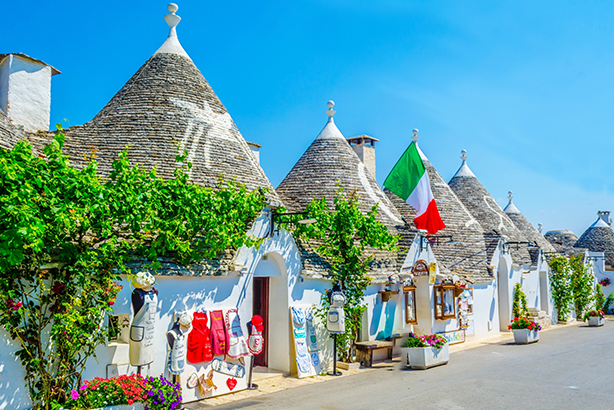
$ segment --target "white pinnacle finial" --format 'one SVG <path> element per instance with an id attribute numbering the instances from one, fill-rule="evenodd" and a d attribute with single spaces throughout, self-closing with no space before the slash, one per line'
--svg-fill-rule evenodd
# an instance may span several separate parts
<path id="1" fill-rule="evenodd" d="M 181 21 L 181 17 L 180 17 L 175 14 L 178 10 L 178 5 L 174 3 L 170 3 L 167 8 L 170 13 L 164 16 L 165 21 L 166 21 L 170 28 L 169 37 L 176 36 L 176 27 L 179 23 Z"/>
<path id="2" fill-rule="evenodd" d="M 412 130 L 413 136 L 412 135 L 412 140 L 415 142 L 417 142 L 420 137 L 418 136 L 419 130 L 416 128 Z"/>
<path id="3" fill-rule="evenodd" d="M 335 104 L 336 103 L 332 100 L 329 100 L 327 103 L 329 110 L 326 111 L 327 114 L 331 119 L 333 116 L 336 112 L 333 108 Z"/>
<path id="4" fill-rule="evenodd" d="M 460 159 L 461 158 L 463 162 L 465 162 L 467 158 L 466 154 L 467 152 L 467 150 L 463 149 L 461 151 L 461 155 Z"/>
<path id="5" fill-rule="evenodd" d="M 162 46 L 157 50 L 155 54 L 174 54 L 181 55 L 190 59 L 190 58 L 181 45 L 178 40 L 176 31 L 176 27 L 179 23 L 182 18 L 175 14 L 178 10 L 178 5 L 174 3 L 170 3 L 167 7 L 170 14 L 165 15 L 164 18 L 169 27 L 169 32 L 168 37 Z"/>
<path id="6" fill-rule="evenodd" d="M 512 202 L 513 196 L 513 191 L 508 191 L 508 198 L 510 203 Z"/>
<path id="7" fill-rule="evenodd" d="M 543 227 L 542 223 L 538 223 L 538 230 L 541 235 L 542 233 Z"/>

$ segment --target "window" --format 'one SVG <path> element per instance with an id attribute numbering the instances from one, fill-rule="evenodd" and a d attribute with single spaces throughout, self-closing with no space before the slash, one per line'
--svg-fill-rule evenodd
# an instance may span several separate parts
<path id="1" fill-rule="evenodd" d="M 405 299 L 406 319 L 406 324 L 417 324 L 416 303 L 416 298 L 415 294 L 416 286 L 404 286 Z"/>
<path id="2" fill-rule="evenodd" d="M 454 285 L 434 285 L 435 301 L 435 318 L 443 320 L 456 318 L 456 310 L 454 293 L 455 287 Z"/>

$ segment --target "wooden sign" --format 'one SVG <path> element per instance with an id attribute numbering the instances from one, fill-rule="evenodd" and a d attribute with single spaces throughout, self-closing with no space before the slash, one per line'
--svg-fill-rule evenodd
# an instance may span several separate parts
<path id="1" fill-rule="evenodd" d="M 413 275 L 416 276 L 428 276 L 429 272 L 429 265 L 423 260 L 419 260 L 414 264 L 413 269 Z"/>

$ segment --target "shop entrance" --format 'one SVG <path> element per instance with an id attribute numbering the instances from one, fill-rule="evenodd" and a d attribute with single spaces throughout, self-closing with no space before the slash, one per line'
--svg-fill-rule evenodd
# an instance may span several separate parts
<path id="1" fill-rule="evenodd" d="M 268 367 L 268 355 L 269 333 L 269 316 L 268 312 L 269 308 L 269 277 L 253 277 L 253 314 L 261 316 L 263 318 L 264 332 L 263 330 L 264 341 L 263 352 L 253 358 L 255 366 Z"/>

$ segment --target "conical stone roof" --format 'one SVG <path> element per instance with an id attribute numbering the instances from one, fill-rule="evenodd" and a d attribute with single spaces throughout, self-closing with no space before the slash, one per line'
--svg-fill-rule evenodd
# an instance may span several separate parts
<path id="1" fill-rule="evenodd" d="M 176 166 L 175 158 L 178 149 L 187 151 L 187 160 L 193 164 L 190 174 L 191 182 L 207 186 L 215 186 L 221 174 L 226 180 L 234 178 L 251 190 L 261 187 L 269 188 L 268 200 L 275 206 L 281 205 L 279 199 L 269 181 L 228 112 L 211 87 L 178 42 L 171 22 L 171 34 L 164 44 L 132 77 L 91 121 L 81 126 L 72 127 L 66 130 L 66 149 L 73 162 L 81 162 L 95 150 L 100 172 L 104 175 L 110 173 L 113 160 L 128 146 L 130 160 L 148 169 L 156 167 L 159 176 L 170 179 Z"/>
<path id="2" fill-rule="evenodd" d="M 569 250 L 573 248 L 574 244 L 577 242 L 578 238 L 572 231 L 568 230 L 555 230 L 549 231 L 543 237 L 555 248 L 557 252 L 565 253 Z"/>
<path id="3" fill-rule="evenodd" d="M 433 195 L 442 219 L 446 227 L 438 232 L 431 240 L 431 247 L 443 273 L 455 273 L 474 283 L 485 283 L 493 280 L 490 270 L 490 260 L 499 240 L 489 234 L 485 234 L 481 226 L 446 183 L 421 150 L 417 148 L 420 154 L 427 170 Z M 410 224 L 415 215 L 415 210 L 395 194 L 386 189 L 385 193 L 390 197 L 394 204 L 405 218 Z"/>
<path id="4" fill-rule="evenodd" d="M 529 240 L 517 227 L 483 186 L 466 164 L 466 152 L 464 149 L 461 157 L 463 161 L 461 166 L 449 183 L 450 187 L 471 213 L 480 224 L 486 233 L 492 232 L 501 236 L 505 242 L 525 242 Z M 527 265 L 532 265 L 533 261 L 529 254 L 525 244 L 523 245 L 510 245 L 510 252 L 512 257 L 515 262 Z"/>
<path id="5" fill-rule="evenodd" d="M 404 225 L 401 216 L 364 165 L 335 124 L 333 117 L 334 111 L 330 108 L 328 121 L 323 129 L 280 184 L 276 190 L 288 209 L 294 212 L 304 211 L 312 199 L 326 197 L 329 207 L 334 208 L 334 198 L 339 187 L 343 188 L 345 192 L 358 192 L 360 200 L 360 207 L 363 212 L 369 212 L 373 206 L 378 205 L 378 219 L 391 229 Z"/>
<path id="6" fill-rule="evenodd" d="M 537 245 L 544 253 L 549 252 L 554 252 L 556 251 L 552 244 L 542 236 L 539 232 L 524 216 L 513 203 L 513 194 L 510 190 L 508 195 L 509 202 L 504 211 L 516 226 L 530 241 L 534 241 Z"/>
<path id="7" fill-rule="evenodd" d="M 329 118 L 324 128 L 276 189 L 276 191 L 290 212 L 301 212 L 305 210 L 313 198 L 326 198 L 328 206 L 333 209 L 337 190 L 341 187 L 347 193 L 358 192 L 360 210 L 365 213 L 371 210 L 373 206 L 378 205 L 377 219 L 385 225 L 392 234 L 401 236 L 399 244 L 401 251 L 397 253 L 379 251 L 373 249 L 367 250 L 375 257 L 370 266 L 369 275 L 376 280 L 382 280 L 394 273 L 399 273 L 406 254 L 405 248 L 410 246 L 415 234 L 405 227 L 400 214 L 383 192 L 335 124 L 333 117 L 335 111 L 331 110 L 334 104 L 331 100 L 328 112 Z M 327 277 L 329 266 L 314 250 L 318 243 L 298 242 L 303 262 L 303 275 L 313 277 Z"/>
<path id="8" fill-rule="evenodd" d="M 4 112 L 0 109 L 0 148 L 8 149 L 12 149 L 13 147 L 18 141 L 27 139 L 27 134 L 21 129 L 15 126 Z"/>
<path id="9" fill-rule="evenodd" d="M 596 222 L 591 225 L 580 237 L 574 245 L 574 248 L 585 248 L 592 252 L 604 252 L 605 258 L 605 263 L 611 267 L 614 267 L 614 232 L 610 226 L 610 225 L 603 221 L 600 215 Z"/>

